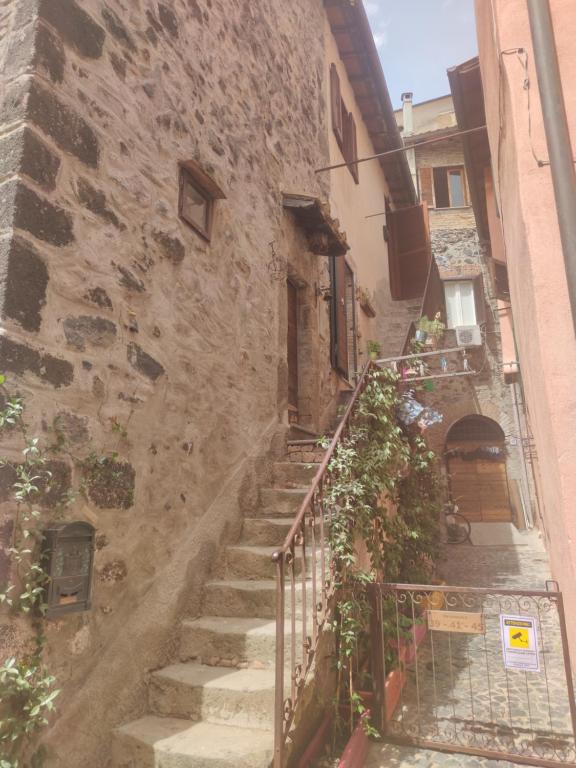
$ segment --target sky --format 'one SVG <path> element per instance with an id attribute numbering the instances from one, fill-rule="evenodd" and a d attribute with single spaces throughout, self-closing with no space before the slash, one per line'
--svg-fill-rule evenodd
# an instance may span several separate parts
<path id="1" fill-rule="evenodd" d="M 415 103 L 448 94 L 450 90 L 446 72 L 448 68 L 475 56 L 477 51 L 473 5 L 473 0 L 364 0 L 382 63 L 394 108 L 401 107 L 400 96 L 403 91 L 413 91 Z"/>

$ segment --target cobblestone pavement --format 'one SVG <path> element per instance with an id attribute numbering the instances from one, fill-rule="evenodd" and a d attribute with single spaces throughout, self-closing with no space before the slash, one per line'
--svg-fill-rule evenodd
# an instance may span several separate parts
<path id="1" fill-rule="evenodd" d="M 407 682 L 391 725 L 399 735 L 412 734 L 434 741 L 440 740 L 507 751 L 511 750 L 529 755 L 537 753 L 571 760 L 575 758 L 564 675 L 561 641 L 556 605 L 546 598 L 521 600 L 502 596 L 468 598 L 450 592 L 451 606 L 455 610 L 483 611 L 486 623 L 486 634 L 430 633 L 418 649 L 416 659 L 407 667 Z M 549 574 L 547 557 L 536 532 L 525 535 L 526 544 L 517 546 L 451 546 L 446 548 L 438 571 L 449 586 L 469 586 L 502 589 L 544 590 Z M 453 768 L 506 768 L 514 763 L 458 754 L 446 753 L 380 743 L 371 745 L 366 768 Z M 506 670 L 503 665 L 499 621 L 500 613 L 537 617 L 539 631 L 540 673 Z"/>

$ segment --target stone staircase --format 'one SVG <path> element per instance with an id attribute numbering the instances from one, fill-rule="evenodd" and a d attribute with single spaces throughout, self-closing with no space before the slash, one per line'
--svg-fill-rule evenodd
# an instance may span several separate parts
<path id="1" fill-rule="evenodd" d="M 205 586 L 203 616 L 183 621 L 180 627 L 180 661 L 151 673 L 148 685 L 148 715 L 121 727 L 114 734 L 112 749 L 114 768 L 257 768 L 270 766 L 273 752 L 273 723 L 276 587 L 271 554 L 282 544 L 315 473 L 315 468 L 308 465 L 319 462 L 323 454 L 311 440 L 289 441 L 287 461 L 275 463 L 273 487 L 261 489 L 259 507 L 251 518 L 245 518 L 240 543 L 225 548 L 211 580 Z"/>

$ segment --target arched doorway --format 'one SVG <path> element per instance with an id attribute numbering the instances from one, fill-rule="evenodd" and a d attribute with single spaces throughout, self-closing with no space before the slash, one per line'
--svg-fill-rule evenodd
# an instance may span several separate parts
<path id="1" fill-rule="evenodd" d="M 475 414 L 464 417 L 454 423 L 448 432 L 446 440 L 446 456 L 451 495 L 463 514 L 472 522 L 511 522 L 513 518 L 509 495 L 506 465 L 506 455 L 505 436 L 501 428 L 495 421 L 483 416 Z"/>

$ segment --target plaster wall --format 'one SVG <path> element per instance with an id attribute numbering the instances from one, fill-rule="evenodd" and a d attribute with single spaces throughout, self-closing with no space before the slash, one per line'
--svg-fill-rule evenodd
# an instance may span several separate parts
<path id="1" fill-rule="evenodd" d="M 145 0 L 127 5 L 119 0 L 53 0 L 41 3 L 7 0 L 0 10 L 0 57 L 4 65 L 0 101 L 0 366 L 10 388 L 25 397 L 30 430 L 50 444 L 61 431 L 71 452 L 82 461 L 92 454 L 106 458 L 106 476 L 97 475 L 65 515 L 93 523 L 98 531 L 92 611 L 47 622 L 48 663 L 61 689 L 58 717 L 47 736 L 50 766 L 100 768 L 107 764 L 111 728 L 144 713 L 146 673 L 174 659 L 177 620 L 199 613 L 203 584 L 218 557 L 219 545 L 238 536 L 243 515 L 258 503 L 258 488 L 267 481 L 270 462 L 284 454 L 286 423 L 286 273 L 277 275 L 271 246 L 309 293 L 319 278 L 319 264 L 291 216 L 281 209 L 284 190 L 327 197 L 329 180 L 312 172 L 329 161 L 325 94 L 324 13 L 321 0 L 245 2 L 241 0 Z M 209 244 L 178 218 L 178 161 L 195 158 L 225 191 L 226 199 L 218 202 L 212 239 Z M 321 421 L 335 388 L 329 365 L 326 306 L 310 301 L 311 359 L 320 382 L 312 398 L 311 418 Z M 7 656 L 17 643 L 9 616 L 0 615 L 0 655 Z M 67 486 L 85 480 L 82 468 L 62 454 L 57 459 Z M 0 526 L 8 525 L 12 514 L 9 477 L 0 481 Z M 10 435 L 2 435 L 3 451 L 18 450 Z"/>
<path id="2" fill-rule="evenodd" d="M 420 134 L 457 126 L 451 95 L 448 95 L 412 105 L 413 123 L 413 134 Z M 394 111 L 398 126 L 402 126 L 403 122 L 403 109 Z"/>
<path id="3" fill-rule="evenodd" d="M 377 315 L 373 319 L 366 316 L 358 306 L 357 310 L 359 337 L 360 366 L 367 360 L 367 340 L 375 340 L 381 343 L 383 356 L 391 356 L 400 353 L 410 323 L 417 314 L 419 301 L 395 301 L 391 299 L 390 289 L 387 244 L 384 239 L 383 230 L 386 220 L 384 213 L 386 198 L 389 194 L 384 172 L 378 161 L 369 161 L 358 166 L 360 183 L 356 185 L 347 167 L 330 172 L 330 201 L 333 215 L 339 219 L 341 228 L 346 232 L 350 250 L 345 257 L 355 274 L 357 284 L 367 290 L 373 298 Z M 344 66 L 328 23 L 326 23 L 325 99 L 329 104 L 329 70 L 332 63 L 336 64 L 340 80 L 342 97 L 348 110 L 352 112 L 357 126 L 358 158 L 366 157 L 376 153 L 363 120 Z M 330 164 L 336 164 L 345 161 L 333 131 L 329 124 L 328 133 Z"/>
<path id="4" fill-rule="evenodd" d="M 576 518 L 572 507 L 576 492 L 576 420 L 574 386 L 576 371 L 576 349 L 549 165 L 539 168 L 534 156 L 547 160 L 547 151 L 526 4 L 521 0 L 495 0 L 491 3 L 475 0 L 480 58 L 493 169 L 504 233 L 516 338 L 526 399 L 539 459 L 542 521 L 553 573 L 565 595 L 571 647 L 576 647 Z M 569 122 L 576 145 L 576 85 L 572 76 L 576 62 L 576 51 L 573 44 L 576 34 L 576 9 L 570 0 L 555 0 L 551 4 L 558 54 Z M 515 55 L 501 55 L 501 51 L 518 47 L 526 49 L 530 87 L 531 137 L 528 128 L 529 116 L 523 69 Z"/>

